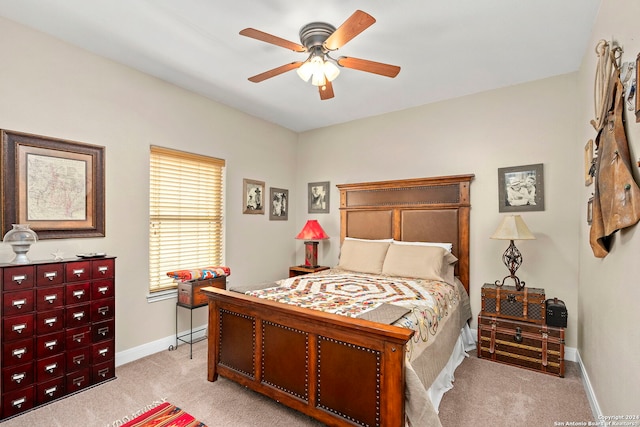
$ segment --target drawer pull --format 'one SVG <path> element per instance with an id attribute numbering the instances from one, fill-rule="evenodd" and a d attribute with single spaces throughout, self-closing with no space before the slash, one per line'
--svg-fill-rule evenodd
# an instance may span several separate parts
<path id="1" fill-rule="evenodd" d="M 78 277 L 80 277 L 83 273 L 84 275 L 85 270 L 83 269 L 74 269 L 72 274 Z"/>
<path id="2" fill-rule="evenodd" d="M 20 334 L 26 329 L 27 325 L 25 324 L 20 324 L 18 325 L 14 325 L 12 326 L 12 330 L 17 333 Z"/>
<path id="3" fill-rule="evenodd" d="M 23 355 L 25 355 L 27 351 L 27 349 L 25 348 L 19 348 L 21 349 L 16 349 L 12 351 L 12 356 L 17 357 L 15 358 L 21 359 Z"/>
<path id="4" fill-rule="evenodd" d="M 18 309 L 21 309 L 27 302 L 27 300 L 25 299 L 19 299 L 21 300 L 16 300 L 12 301 L 12 305 Z"/>
<path id="5" fill-rule="evenodd" d="M 57 272 L 55 271 L 51 272 L 46 272 L 44 273 L 44 277 L 48 279 L 49 281 L 53 281 L 57 276 Z"/>
<path id="6" fill-rule="evenodd" d="M 109 269 L 108 270 L 108 266 L 99 266 L 98 268 L 98 272 L 103 275 L 107 273 Z"/>
<path id="7" fill-rule="evenodd" d="M 44 300 L 46 303 L 53 304 L 57 299 L 57 295 L 55 294 L 51 294 L 53 295 L 48 295 L 44 296 Z"/>
<path id="8" fill-rule="evenodd" d="M 22 405 L 26 402 L 26 398 L 24 397 L 21 398 L 13 401 L 12 402 L 12 406 L 17 408 L 21 408 Z"/>
<path id="9" fill-rule="evenodd" d="M 109 291 L 109 287 L 107 286 L 101 286 L 103 287 L 98 287 L 98 292 L 104 295 L 105 294 Z"/>
<path id="10" fill-rule="evenodd" d="M 79 386 L 85 381 L 85 377 L 83 376 L 76 378 L 72 380 L 73 384 L 77 386 Z"/>
<path id="11" fill-rule="evenodd" d="M 105 316 L 107 315 L 109 311 L 109 307 L 107 306 L 103 306 L 105 307 L 99 307 L 97 311 L 100 315 Z"/>
<path id="12" fill-rule="evenodd" d="M 106 357 L 108 353 L 108 348 L 103 348 L 105 349 L 101 349 L 98 351 L 98 355 L 102 357 Z"/>
<path id="13" fill-rule="evenodd" d="M 50 327 L 54 326 L 58 319 L 56 318 L 58 317 L 53 317 L 55 318 L 49 318 L 44 320 L 44 324 L 45 324 Z"/>
<path id="14" fill-rule="evenodd" d="M 83 312 L 77 312 L 73 314 L 74 321 L 75 320 L 81 320 L 85 315 L 85 313 Z"/>
<path id="15" fill-rule="evenodd" d="M 77 290 L 73 292 L 73 296 L 78 299 L 80 299 L 85 295 L 85 291 L 83 290 Z"/>
<path id="16" fill-rule="evenodd" d="M 53 373 L 58 367 L 58 365 L 57 363 L 53 363 L 53 364 L 48 365 L 45 367 L 45 371 L 49 373 Z"/>
<path id="17" fill-rule="evenodd" d="M 98 376 L 105 378 L 107 375 L 109 371 L 109 368 L 105 368 L 98 371 Z"/>
<path id="18" fill-rule="evenodd" d="M 106 336 L 109 332 L 109 327 L 98 328 L 98 334 L 104 336 Z"/>
<path id="19" fill-rule="evenodd" d="M 85 356 L 83 355 L 78 355 L 73 358 L 73 363 L 77 365 L 81 365 L 85 358 Z"/>
<path id="20" fill-rule="evenodd" d="M 57 340 L 52 340 L 54 341 L 49 341 L 44 343 L 45 348 L 49 350 L 53 350 L 57 345 Z"/>
<path id="21" fill-rule="evenodd" d="M 26 281 L 27 276 L 23 274 L 24 275 L 16 275 L 12 276 L 12 281 L 16 282 L 19 286 L 25 279 Z"/>
<path id="22" fill-rule="evenodd" d="M 57 386 L 55 386 L 44 390 L 44 394 L 50 397 L 54 396 L 57 390 Z"/>
<path id="23" fill-rule="evenodd" d="M 84 340 L 84 333 L 80 333 L 82 334 L 77 334 L 73 335 L 73 341 L 80 343 L 81 342 Z"/>
<path id="24" fill-rule="evenodd" d="M 19 384 L 26 378 L 26 373 L 22 372 L 24 373 L 18 373 L 14 374 L 11 376 L 11 380 L 16 383 Z"/>

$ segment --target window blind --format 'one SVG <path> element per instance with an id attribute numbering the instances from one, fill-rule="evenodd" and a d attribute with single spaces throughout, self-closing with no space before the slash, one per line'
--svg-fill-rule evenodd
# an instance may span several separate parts
<path id="1" fill-rule="evenodd" d="M 224 160 L 155 146 L 151 146 L 150 155 L 150 200 L 149 243 L 150 293 L 177 287 L 175 282 L 165 274 L 171 271 L 223 265 L 224 261 L 223 243 L 224 233 Z"/>

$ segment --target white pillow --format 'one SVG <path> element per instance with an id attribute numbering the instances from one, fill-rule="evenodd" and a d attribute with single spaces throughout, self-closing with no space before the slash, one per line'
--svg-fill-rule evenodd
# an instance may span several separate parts
<path id="1" fill-rule="evenodd" d="M 450 252 L 452 251 L 452 243 L 432 242 L 417 242 L 401 241 L 393 240 L 392 243 L 394 244 L 403 245 L 426 246 L 434 246 L 441 247 Z"/>
<path id="2" fill-rule="evenodd" d="M 390 242 L 374 242 L 361 240 L 345 239 L 342 244 L 338 267 L 347 270 L 364 273 L 381 274 L 383 264 Z"/>
<path id="3" fill-rule="evenodd" d="M 393 240 L 392 238 L 384 239 L 366 239 L 349 237 L 345 237 L 345 240 L 350 240 L 368 242 L 393 242 Z"/>
<path id="4" fill-rule="evenodd" d="M 391 244 L 388 250 L 383 264 L 382 273 L 387 275 L 405 277 L 410 277 L 441 281 L 449 283 L 452 283 L 452 278 L 453 266 L 458 259 L 450 253 L 444 248 L 436 246 L 414 245 L 399 245 Z"/>

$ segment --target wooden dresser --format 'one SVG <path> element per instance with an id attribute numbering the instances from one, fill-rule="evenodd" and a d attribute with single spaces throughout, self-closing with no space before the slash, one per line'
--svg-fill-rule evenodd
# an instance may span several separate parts
<path id="1" fill-rule="evenodd" d="M 0 286 L 2 295 L 0 368 L 1 372 L 0 391 L 1 401 L 0 418 L 5 419 L 115 377 L 115 257 L 85 259 L 77 258 L 59 261 L 43 261 L 22 265 L 0 264 Z"/>

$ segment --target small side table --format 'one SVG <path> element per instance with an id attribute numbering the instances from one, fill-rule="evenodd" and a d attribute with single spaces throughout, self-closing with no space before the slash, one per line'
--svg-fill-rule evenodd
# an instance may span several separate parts
<path id="1" fill-rule="evenodd" d="M 175 319 L 176 329 L 176 337 L 175 346 L 170 346 L 169 351 L 177 349 L 179 342 L 190 344 L 190 359 L 192 359 L 192 347 L 194 343 L 206 339 L 206 334 L 202 337 L 194 339 L 193 334 L 207 330 L 207 325 L 194 331 L 193 326 L 193 310 L 202 307 L 208 306 L 208 298 L 201 292 L 201 288 L 210 286 L 222 289 L 226 289 L 226 276 L 221 276 L 216 278 L 199 280 L 189 282 L 185 282 L 178 285 L 178 300 L 176 304 L 176 315 Z M 179 335 L 178 324 L 178 308 L 190 309 L 190 326 L 189 331 Z"/>
<path id="2" fill-rule="evenodd" d="M 298 276 L 317 272 L 329 269 L 331 267 L 323 266 L 318 266 L 314 267 L 302 265 L 300 266 L 293 266 L 289 268 L 289 277 L 294 277 Z"/>

